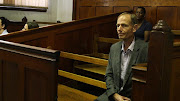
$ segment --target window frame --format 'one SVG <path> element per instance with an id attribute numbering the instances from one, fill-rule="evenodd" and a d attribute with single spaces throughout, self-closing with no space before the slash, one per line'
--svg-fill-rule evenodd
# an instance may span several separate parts
<path id="1" fill-rule="evenodd" d="M 47 12 L 48 7 L 44 7 L 32 6 L 25 6 L 21 5 L 23 6 L 19 6 L 8 4 L 10 5 L 6 4 L 0 4 L 0 10 L 12 10 L 25 11 L 30 11 L 43 12 Z"/>

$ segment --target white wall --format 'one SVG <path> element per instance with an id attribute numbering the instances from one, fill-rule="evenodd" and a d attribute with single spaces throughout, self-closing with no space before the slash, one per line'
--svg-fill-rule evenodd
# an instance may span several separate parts
<path id="1" fill-rule="evenodd" d="M 57 20 L 61 20 L 59 21 L 64 22 L 72 21 L 72 17 L 73 7 L 73 0 L 58 0 L 58 4 L 57 7 L 58 5 L 57 14 Z"/>
<path id="2" fill-rule="evenodd" d="M 29 22 L 30 22 L 35 19 L 36 21 L 51 22 L 57 22 L 55 21 L 59 20 L 63 22 L 72 21 L 72 12 L 73 0 L 49 0 L 49 4 L 47 12 L 39 12 L 27 11 L 23 11 L 7 10 L 0 10 L 0 16 L 3 16 L 10 20 L 18 21 L 22 21 L 20 20 L 25 16 L 26 16 Z"/>

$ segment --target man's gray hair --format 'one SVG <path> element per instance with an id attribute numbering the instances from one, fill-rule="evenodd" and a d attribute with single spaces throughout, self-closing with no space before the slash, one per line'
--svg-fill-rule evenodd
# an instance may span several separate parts
<path id="1" fill-rule="evenodd" d="M 127 12 L 125 12 L 121 13 L 118 17 L 118 18 L 123 15 L 126 15 L 127 14 L 131 16 L 131 21 L 132 25 L 137 24 L 137 19 L 135 15 L 136 14 L 132 14 Z"/>

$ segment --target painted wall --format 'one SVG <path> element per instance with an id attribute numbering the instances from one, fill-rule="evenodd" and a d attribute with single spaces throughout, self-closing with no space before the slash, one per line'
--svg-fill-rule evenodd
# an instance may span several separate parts
<path id="1" fill-rule="evenodd" d="M 62 21 L 60 22 L 65 22 L 72 21 L 72 17 L 73 5 L 73 0 L 58 0 L 58 1 L 57 5 L 58 3 L 57 7 L 58 8 L 57 11 L 57 20 Z"/>
<path id="2" fill-rule="evenodd" d="M 36 21 L 51 22 L 57 22 L 55 21 L 60 20 L 62 22 L 72 21 L 72 12 L 73 0 L 49 0 L 49 3 L 47 12 L 39 12 L 27 11 L 23 11 L 7 10 L 0 10 L 0 16 L 3 16 L 10 20 L 17 21 L 21 21 L 21 20 L 25 15 L 30 23 L 32 21 L 35 19 Z"/>

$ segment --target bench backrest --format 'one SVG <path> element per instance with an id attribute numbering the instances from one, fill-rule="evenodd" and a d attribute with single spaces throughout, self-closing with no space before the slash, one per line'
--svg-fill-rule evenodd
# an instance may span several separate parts
<path id="1" fill-rule="evenodd" d="M 25 24 L 26 24 L 27 20 L 26 18 L 23 18 L 22 21 L 9 21 L 8 19 L 7 24 L 8 22 L 7 30 L 9 33 L 22 30 L 23 29 Z M 26 20 L 25 21 L 25 19 L 26 19 Z"/>

